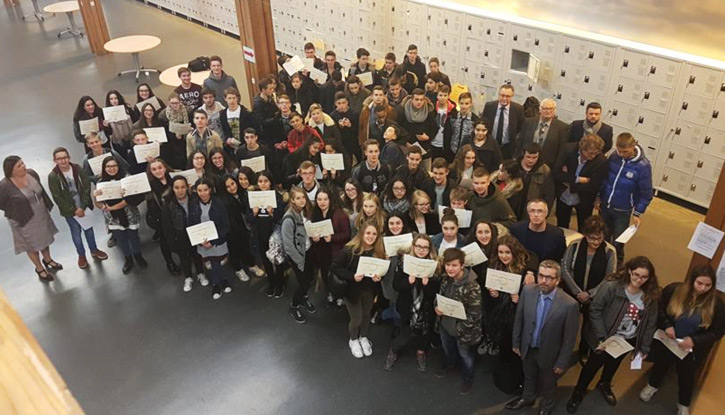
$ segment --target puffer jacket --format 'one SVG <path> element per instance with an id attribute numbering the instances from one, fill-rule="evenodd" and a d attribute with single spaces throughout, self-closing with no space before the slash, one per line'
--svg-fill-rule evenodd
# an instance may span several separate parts
<path id="1" fill-rule="evenodd" d="M 441 284 L 439 293 L 443 296 L 463 303 L 465 309 L 467 320 L 461 320 L 446 316 L 441 316 L 438 323 L 449 332 L 452 336 L 456 337 L 461 344 L 471 346 L 480 342 L 482 335 L 482 297 L 480 285 L 477 281 L 476 273 L 467 267 L 464 271 L 464 278 L 460 281 L 456 281 L 450 277 L 444 276 Z"/>
<path id="2" fill-rule="evenodd" d="M 618 210 L 628 210 L 632 209 L 635 216 L 643 214 L 653 198 L 652 175 L 652 170 L 650 162 L 645 156 L 643 149 L 637 144 L 635 156 L 627 160 L 623 159 L 614 151 L 608 159 L 608 173 L 607 178 L 604 182 L 600 191 L 600 197 L 604 207 Z"/>
<path id="3" fill-rule="evenodd" d="M 281 231 L 282 241 L 285 252 L 291 261 L 297 266 L 300 271 L 304 271 L 305 259 L 305 255 L 308 247 L 307 245 L 308 237 L 307 232 L 304 226 L 304 218 L 300 213 L 296 212 L 290 207 L 284 215 L 281 224 Z"/>

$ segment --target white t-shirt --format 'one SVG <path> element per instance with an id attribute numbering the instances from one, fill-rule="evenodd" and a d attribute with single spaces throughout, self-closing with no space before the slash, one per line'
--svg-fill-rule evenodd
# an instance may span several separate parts
<path id="1" fill-rule="evenodd" d="M 441 255 L 449 248 L 455 248 L 458 240 L 454 240 L 454 241 L 450 243 L 445 240 L 445 237 L 442 241 L 440 246 L 438 250 L 439 255 Z"/>

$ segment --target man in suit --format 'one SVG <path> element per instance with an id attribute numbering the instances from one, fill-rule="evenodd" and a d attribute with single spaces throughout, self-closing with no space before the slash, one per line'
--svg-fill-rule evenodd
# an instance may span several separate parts
<path id="1" fill-rule="evenodd" d="M 539 408 L 539 415 L 550 415 L 554 406 L 554 397 L 558 379 L 569 368 L 578 329 L 578 303 L 561 289 L 556 288 L 561 278 L 561 269 L 559 264 L 552 260 L 544 260 L 539 266 L 536 284 L 525 286 L 520 296 L 515 316 L 513 335 L 513 351 L 523 359 L 524 387 L 522 395 L 506 404 L 507 409 L 515 410 L 534 405 L 537 389 L 541 392 L 542 398 Z"/>
<path id="2" fill-rule="evenodd" d="M 604 144 L 602 139 L 594 135 L 587 135 L 578 143 L 567 143 L 562 154 L 553 169 L 553 174 L 556 185 L 557 203 L 556 213 L 557 219 L 557 226 L 564 228 L 569 228 L 572 209 L 576 208 L 578 228 L 581 232 L 585 219 L 592 215 L 595 199 L 608 170 L 606 157 L 602 154 Z"/>
<path id="3" fill-rule="evenodd" d="M 540 155 L 540 159 L 551 168 L 556 162 L 569 138 L 569 126 L 562 121 L 556 118 L 556 101 L 550 98 L 546 98 L 540 102 L 540 113 L 539 117 L 534 117 L 526 118 L 517 139 L 517 146 L 516 157 L 520 156 L 523 152 L 524 148 L 533 143 L 539 144 L 542 149 Z"/>
<path id="4" fill-rule="evenodd" d="M 570 126 L 569 137 L 569 142 L 579 142 L 586 134 L 593 134 L 599 136 L 604 142 L 603 153 L 607 153 L 613 146 L 613 128 L 601 121 L 602 109 L 601 103 L 591 102 L 586 107 L 586 119 L 573 121 Z"/>
<path id="5" fill-rule="evenodd" d="M 525 118 L 523 107 L 519 104 L 512 101 L 514 94 L 514 87 L 508 84 L 504 84 L 499 89 L 499 96 L 497 100 L 486 102 L 481 117 L 488 122 L 488 126 L 492 126 L 492 135 L 498 143 L 501 149 L 504 159 L 511 159 L 516 148 L 516 144 L 515 140 L 519 133 Z"/>

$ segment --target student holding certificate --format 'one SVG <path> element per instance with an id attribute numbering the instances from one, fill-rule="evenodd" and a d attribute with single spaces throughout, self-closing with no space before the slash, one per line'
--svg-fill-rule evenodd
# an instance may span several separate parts
<path id="1" fill-rule="evenodd" d="M 384 210 L 389 214 L 396 213 L 404 214 L 410 211 L 411 207 L 409 186 L 405 180 L 401 177 L 397 177 L 392 178 L 382 195 L 383 205 Z"/>
<path id="2" fill-rule="evenodd" d="M 131 196 L 95 202 L 96 207 L 103 211 L 104 219 L 115 240 L 120 247 L 125 257 L 122 271 L 125 275 L 133 268 L 134 260 L 142 268 L 147 268 L 147 263 L 141 252 L 138 230 L 140 226 L 140 213 L 137 206 L 144 201 L 145 196 L 141 194 L 131 195 Z M 119 181 L 127 175 L 115 158 L 109 157 L 103 160 L 101 178 L 99 183 L 114 181 Z M 93 193 L 96 198 L 102 195 L 103 191 L 98 189 Z"/>
<path id="3" fill-rule="evenodd" d="M 655 341 L 652 347 L 651 355 L 654 365 L 650 373 L 648 383 L 639 395 L 640 401 L 649 402 L 660 386 L 671 367 L 675 366 L 679 384 L 678 401 L 678 415 L 688 415 L 694 387 L 696 374 L 700 365 L 705 362 L 714 344 L 720 340 L 725 332 L 725 304 L 718 298 L 717 283 L 717 275 L 709 265 L 701 265 L 693 268 L 684 281 L 670 284 L 664 288 L 659 307 L 658 328 L 664 331 L 666 336 L 671 339 L 681 339 L 676 343 L 680 350 L 693 350 L 680 360 L 659 341 Z"/>
<path id="4" fill-rule="evenodd" d="M 281 227 L 282 242 L 287 259 L 287 263 L 292 269 L 298 282 L 298 285 L 291 302 L 289 313 L 298 323 L 306 323 L 306 318 L 301 311 L 302 305 L 308 313 L 313 314 L 317 311 L 313 304 L 309 301 L 308 291 L 313 279 L 311 269 L 312 262 L 306 260 L 309 245 L 308 236 L 304 223 L 309 219 L 310 203 L 305 192 L 301 188 L 293 187 L 290 191 L 288 208 L 283 217 Z"/>
<path id="5" fill-rule="evenodd" d="M 462 303 L 465 309 L 466 319 L 463 320 L 444 315 L 437 305 L 434 310 L 440 321 L 439 330 L 445 357 L 441 367 L 434 375 L 438 378 L 445 377 L 450 370 L 454 367 L 459 356 L 463 364 L 461 372 L 463 380 L 460 389 L 460 394 L 465 395 L 469 393 L 473 385 L 475 353 L 474 346 L 479 343 L 482 336 L 481 320 L 482 314 L 482 303 L 481 290 L 474 271 L 464 267 L 465 255 L 459 248 L 450 248 L 442 255 L 442 263 L 444 270 L 439 295 Z"/>
<path id="6" fill-rule="evenodd" d="M 242 166 L 244 160 L 255 159 L 258 157 L 263 157 L 264 163 L 264 168 L 256 170 L 271 169 L 274 161 L 273 154 L 269 147 L 264 144 L 259 143 L 259 137 L 256 129 L 249 127 L 243 131 L 243 138 L 244 144 L 240 145 L 235 154 L 235 159 L 238 165 Z"/>
<path id="7" fill-rule="evenodd" d="M 102 135 L 102 141 L 105 147 L 110 148 L 110 143 L 107 138 L 112 132 L 111 128 L 104 125 L 104 119 L 102 109 L 98 106 L 93 98 L 89 96 L 83 96 L 79 101 L 73 117 L 73 130 L 76 140 L 80 143 L 86 143 L 85 137 L 91 131 L 82 131 L 80 124 L 81 121 L 89 121 L 94 119 L 98 120 L 93 132 L 97 132 Z"/>
<path id="8" fill-rule="evenodd" d="M 446 208 L 442 219 L 441 220 L 441 224 L 442 232 L 432 237 L 432 240 L 436 250 L 442 254 L 446 250 L 450 248 L 462 248 L 465 244 L 465 238 L 458 233 L 458 219 L 454 212 L 454 210 L 450 208 Z"/>
<path id="9" fill-rule="evenodd" d="M 396 261 L 393 286 L 398 294 L 396 308 L 400 316 L 400 332 L 398 336 L 394 337 L 385 362 L 385 370 L 392 371 L 400 353 L 407 348 L 416 351 L 417 369 L 422 373 L 427 371 L 426 351 L 431 341 L 431 337 L 434 332 L 434 301 L 440 285 L 440 280 L 436 277 L 419 278 L 415 275 L 408 275 L 403 270 L 403 261 Z M 423 259 L 436 260 L 437 256 L 430 237 L 424 234 L 415 234 L 410 248 L 406 254 Z"/>
<path id="10" fill-rule="evenodd" d="M 163 101 L 157 97 L 155 95 L 150 86 L 146 83 L 142 83 L 137 86 L 137 99 L 136 104 L 134 107 L 137 112 L 141 112 L 137 109 L 139 103 L 154 98 L 157 103 L 158 107 L 154 106 L 154 109 L 157 114 L 166 107 Z M 139 113 L 136 118 L 142 118 Z"/>
<path id="11" fill-rule="evenodd" d="M 329 188 L 341 191 L 344 187 L 345 182 L 349 177 L 352 164 L 350 155 L 346 153 L 345 148 L 341 141 L 332 137 L 325 140 L 324 153 L 328 155 L 338 154 L 342 155 L 344 170 L 330 169 L 325 168 L 325 163 L 321 161 L 322 174 L 323 176 L 322 183 Z"/>
<path id="12" fill-rule="evenodd" d="M 126 114 L 126 118 L 122 120 L 111 121 L 106 119 L 105 123 L 111 130 L 111 135 L 112 147 L 123 153 L 130 147 L 132 129 L 134 120 L 131 114 L 134 114 L 133 109 L 125 100 L 124 96 L 116 90 L 111 90 L 107 93 L 105 103 L 106 107 L 121 107 Z"/>
<path id="13" fill-rule="evenodd" d="M 269 248 L 269 242 L 275 227 L 281 220 L 286 208 L 286 204 L 283 199 L 281 194 L 275 191 L 277 208 L 265 207 L 256 207 L 249 210 L 247 214 L 247 223 L 250 223 L 252 227 L 252 234 L 256 239 L 263 265 L 269 280 L 268 287 L 266 293 L 267 297 L 281 298 L 284 294 L 284 281 L 283 270 L 273 264 L 269 259 L 267 255 Z M 256 190 L 267 191 L 274 190 L 275 184 L 274 179 L 270 171 L 266 170 L 257 174 Z"/>
<path id="14" fill-rule="evenodd" d="M 124 171 L 128 171 L 128 164 L 123 156 L 114 150 L 103 147 L 103 143 L 98 133 L 94 132 L 95 133 L 89 133 L 85 138 L 86 146 L 89 150 L 83 160 L 82 164 L 84 170 L 89 177 L 92 183 L 96 183 L 100 178 L 102 170 L 97 162 L 103 160 L 98 158 L 105 154 L 110 154 Z"/>
<path id="15" fill-rule="evenodd" d="M 307 114 L 312 104 L 319 101 L 318 94 L 318 88 L 312 80 L 298 72 L 296 72 L 291 76 L 290 81 L 291 88 L 287 90 L 287 93 L 291 99 L 293 107 L 299 105 L 299 110 L 302 115 Z"/>
<path id="16" fill-rule="evenodd" d="M 168 154 L 166 155 L 168 164 L 172 167 L 181 170 L 185 168 L 187 163 L 186 144 L 186 134 L 175 133 L 170 130 L 171 123 L 188 126 L 190 132 L 191 125 L 187 109 L 182 102 L 178 94 L 174 92 L 168 96 L 168 107 L 161 111 L 158 118 L 160 123 L 165 127 L 167 137 L 167 141 L 164 145 Z"/>
<path id="17" fill-rule="evenodd" d="M 147 173 L 151 190 L 148 197 L 146 220 L 148 226 L 155 231 L 152 237 L 154 241 L 158 240 L 161 252 L 166 264 L 167 270 L 173 275 L 180 275 L 180 269 L 173 260 L 171 247 L 168 242 L 168 238 L 164 238 L 162 223 L 162 213 L 164 201 L 163 195 L 171 189 L 171 176 L 169 175 L 170 169 L 163 159 L 158 158 L 149 163 Z"/>
<path id="18" fill-rule="evenodd" d="M 345 293 L 345 302 L 350 318 L 348 326 L 349 340 L 348 344 L 354 357 L 359 358 L 372 355 L 372 344 L 368 338 L 371 315 L 376 289 L 380 282 L 383 275 L 358 273 L 358 265 L 361 257 L 373 257 L 381 259 L 385 258 L 382 234 L 378 229 L 376 225 L 368 223 L 362 227 L 355 237 L 349 242 L 338 256 L 334 258 L 331 267 L 331 271 L 337 279 L 344 281 L 347 285 Z"/>
<path id="19" fill-rule="evenodd" d="M 398 293 L 394 288 L 394 280 L 397 268 L 402 265 L 402 258 L 401 254 L 409 249 L 400 248 L 394 255 L 389 257 L 390 263 L 390 267 L 388 272 L 384 278 L 381 285 L 384 298 L 391 304 L 387 309 L 383 311 L 383 319 L 391 316 L 396 327 L 394 330 L 398 330 L 400 326 L 400 316 L 396 308 L 396 302 L 398 297 Z M 399 236 L 410 233 L 406 225 L 406 222 L 403 214 L 393 212 L 387 216 L 384 237 Z M 386 255 L 391 255 L 386 245 Z M 410 237 L 412 240 L 412 233 Z"/>
<path id="20" fill-rule="evenodd" d="M 578 381 L 567 404 L 567 412 L 575 413 L 582 401 L 592 380 L 599 370 L 603 368 L 597 387 L 608 404 L 614 406 L 618 402 L 611 388 L 611 382 L 627 352 L 614 359 L 605 349 L 599 347 L 604 341 L 615 335 L 620 337 L 633 346 L 632 359 L 639 355 L 645 359 L 649 353 L 657 325 L 660 291 L 654 267 L 648 258 L 640 256 L 628 260 L 621 269 L 607 279 L 599 289 L 589 309 L 590 320 L 582 334 L 591 348 L 590 355 L 580 374 Z"/>
<path id="21" fill-rule="evenodd" d="M 227 293 L 232 292 L 227 276 L 225 265 L 228 261 L 229 253 L 226 240 L 230 227 L 228 214 L 223 203 L 218 197 L 213 195 L 214 191 L 213 183 L 208 178 L 201 178 L 196 186 L 197 198 L 190 200 L 188 217 L 189 227 L 203 222 L 212 221 L 217 231 L 217 239 L 205 241 L 196 247 L 198 253 L 202 258 L 205 268 L 208 272 L 212 285 L 212 297 L 215 301 L 222 296 L 222 292 Z"/>
<path id="22" fill-rule="evenodd" d="M 498 237 L 498 228 L 492 223 L 482 219 L 473 225 L 466 241 L 465 246 L 475 242 L 488 260 L 471 268 L 476 272 L 482 290 L 482 294 L 485 299 L 485 294 L 487 290 L 485 286 L 486 271 L 491 261 L 497 253 L 496 249 Z M 478 354 L 483 355 L 487 353 L 486 349 L 481 349 L 486 343 L 484 340 L 478 350 Z M 484 336 L 486 331 L 485 322 L 485 307 L 484 310 Z"/>
<path id="23" fill-rule="evenodd" d="M 188 184 L 193 188 L 195 185 L 197 180 L 204 177 L 209 178 L 213 177 L 209 171 L 209 166 L 208 159 L 205 153 L 196 149 L 189 157 L 189 169 L 194 169 L 198 179 Z"/>

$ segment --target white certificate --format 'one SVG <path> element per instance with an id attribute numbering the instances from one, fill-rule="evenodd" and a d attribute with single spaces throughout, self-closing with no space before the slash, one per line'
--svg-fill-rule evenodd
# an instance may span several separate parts
<path id="1" fill-rule="evenodd" d="M 305 70 L 310 71 L 313 69 L 315 69 L 314 65 L 315 59 L 311 58 L 304 58 L 303 60 L 304 68 Z"/>
<path id="2" fill-rule="evenodd" d="M 97 183 L 96 189 L 102 191 L 101 195 L 97 196 L 96 199 L 98 201 L 102 201 L 114 199 L 122 199 L 122 189 L 121 182 L 116 180 L 111 181 L 106 181 Z"/>
<path id="3" fill-rule="evenodd" d="M 102 172 L 102 164 L 105 159 L 112 156 L 111 152 L 102 154 L 102 155 L 88 159 L 88 162 L 94 175 L 100 176 Z"/>
<path id="4" fill-rule="evenodd" d="M 717 278 L 717 284 L 716 288 L 721 292 L 725 292 L 725 256 L 724 254 L 716 271 Z"/>
<path id="5" fill-rule="evenodd" d="M 331 219 L 321 221 L 317 222 L 306 221 L 304 224 L 305 229 L 309 237 L 322 237 L 334 235 L 334 231 Z"/>
<path id="6" fill-rule="evenodd" d="M 248 196 L 250 208 L 266 208 L 268 207 L 277 208 L 276 198 L 276 194 L 274 190 L 268 191 L 248 191 Z"/>
<path id="7" fill-rule="evenodd" d="M 659 329 L 654 334 L 653 338 L 659 341 L 681 360 L 691 351 L 681 349 L 678 345 L 678 340 L 669 338 L 663 330 Z"/>
<path id="8" fill-rule="evenodd" d="M 327 80 L 327 73 L 324 72 L 316 68 L 312 67 L 309 71 L 309 77 L 317 83 L 320 84 L 324 84 Z"/>
<path id="9" fill-rule="evenodd" d="M 688 249 L 704 256 L 710 259 L 712 259 L 716 252 L 719 245 L 723 238 L 724 232 L 703 222 L 699 222 L 695 231 L 688 245 Z"/>
<path id="10" fill-rule="evenodd" d="M 390 257 L 397 256 L 399 251 L 408 251 L 412 245 L 413 237 L 412 233 L 407 233 L 402 235 L 392 236 L 386 236 L 383 238 L 386 254 L 386 256 Z"/>
<path id="11" fill-rule="evenodd" d="M 472 211 L 463 209 L 454 209 L 456 216 L 458 220 L 458 224 L 459 228 L 469 228 L 471 223 L 472 215 Z M 442 219 L 444 210 L 448 207 L 444 206 L 439 206 L 439 219 Z"/>
<path id="12" fill-rule="evenodd" d="M 305 68 L 305 64 L 300 58 L 299 56 L 295 55 L 287 62 L 282 65 L 285 71 L 291 76 Z"/>
<path id="13" fill-rule="evenodd" d="M 143 163 L 147 162 L 147 157 L 157 158 L 160 154 L 160 146 L 158 142 L 153 142 L 153 143 L 138 145 L 134 145 L 133 148 L 137 163 Z"/>
<path id="14" fill-rule="evenodd" d="M 263 171 L 266 167 L 265 156 L 259 156 L 248 159 L 241 160 L 241 165 L 248 167 L 256 173 Z"/>
<path id="15" fill-rule="evenodd" d="M 366 72 L 364 73 L 360 73 L 356 74 L 356 75 L 364 86 L 368 86 L 373 84 L 373 73 L 371 72 Z"/>
<path id="16" fill-rule="evenodd" d="M 82 217 L 74 216 L 74 218 L 78 224 L 82 227 L 83 230 L 87 230 L 93 227 L 93 219 L 91 216 L 91 210 L 87 208 L 86 208 L 84 212 L 84 216 Z"/>
<path id="17" fill-rule="evenodd" d="M 98 132 L 99 130 L 98 118 L 96 117 L 89 120 L 79 120 L 78 122 L 81 135 L 85 136 L 92 132 Z"/>
<path id="18" fill-rule="evenodd" d="M 403 271 L 410 276 L 414 276 L 417 278 L 424 278 L 433 276 L 437 269 L 437 261 L 429 259 L 422 259 L 406 254 L 403 258 Z"/>
<path id="19" fill-rule="evenodd" d="M 345 170 L 343 154 L 339 153 L 331 154 L 327 154 L 323 152 L 320 154 L 322 166 L 324 169 L 331 170 L 341 171 Z"/>
<path id="20" fill-rule="evenodd" d="M 153 127 L 149 128 L 145 128 L 143 129 L 147 136 L 149 142 L 165 143 L 169 141 L 168 140 L 165 129 L 162 127 Z"/>
<path id="21" fill-rule="evenodd" d="M 199 176 L 194 168 L 186 170 L 177 172 L 170 172 L 170 176 L 173 178 L 179 176 L 181 176 L 185 177 L 188 184 L 190 186 L 196 183 L 196 182 L 199 178 Z"/>
<path id="22" fill-rule="evenodd" d="M 218 239 L 218 235 L 216 227 L 213 221 L 206 221 L 195 225 L 187 227 L 186 230 L 192 247 L 208 241 L 212 241 Z"/>
<path id="23" fill-rule="evenodd" d="M 439 294 L 436 294 L 437 298 L 437 307 L 443 315 L 455 318 L 457 319 L 466 320 L 467 318 L 464 305 L 459 301 L 448 298 Z"/>
<path id="24" fill-rule="evenodd" d="M 127 196 L 149 192 L 151 191 L 150 183 L 149 182 L 147 173 L 139 173 L 134 175 L 128 176 L 121 179 L 121 186 L 125 192 L 123 196 Z"/>
<path id="25" fill-rule="evenodd" d="M 603 349 L 611 356 L 615 359 L 624 354 L 634 349 L 634 347 L 621 336 L 614 335 L 607 339 L 597 347 L 597 351 Z"/>
<path id="26" fill-rule="evenodd" d="M 416 142 L 411 145 L 411 146 L 415 146 L 420 148 L 423 156 L 424 155 L 428 153 L 427 152 L 422 146 L 419 142 L 416 141 Z"/>
<path id="27" fill-rule="evenodd" d="M 520 289 L 521 279 L 521 275 L 497 270 L 489 268 L 486 274 L 486 288 L 492 289 L 497 291 L 504 292 L 511 294 L 518 294 Z"/>
<path id="28" fill-rule="evenodd" d="M 190 124 L 180 123 L 171 122 L 170 124 L 169 122 L 169 131 L 174 134 L 185 136 L 189 134 L 193 130 Z"/>
<path id="29" fill-rule="evenodd" d="M 126 112 L 126 108 L 121 105 L 116 106 L 106 107 L 102 108 L 102 109 L 105 120 L 111 122 L 120 122 L 128 120 L 128 115 Z"/>
<path id="30" fill-rule="evenodd" d="M 482 250 L 477 242 L 474 242 L 461 248 L 461 249 L 465 254 L 465 266 L 469 266 L 469 267 L 478 265 L 487 261 L 488 259 L 485 254 Z"/>
<path id="31" fill-rule="evenodd" d="M 136 106 L 139 112 L 143 112 L 142 111 L 143 106 L 147 104 L 147 103 L 152 105 L 155 111 L 158 111 L 161 107 L 160 103 L 157 98 L 158 97 L 154 96 L 147 99 L 136 104 Z"/>
<path id="32" fill-rule="evenodd" d="M 615 242 L 626 244 L 636 233 L 638 229 L 636 225 L 631 225 L 620 234 L 620 236 L 616 238 Z"/>
<path id="33" fill-rule="evenodd" d="M 356 274 L 362 274 L 367 277 L 372 277 L 372 275 L 376 275 L 382 277 L 387 274 L 390 264 L 390 260 L 381 259 L 373 257 L 361 256 L 359 259 L 358 268 L 357 266 Z"/>

